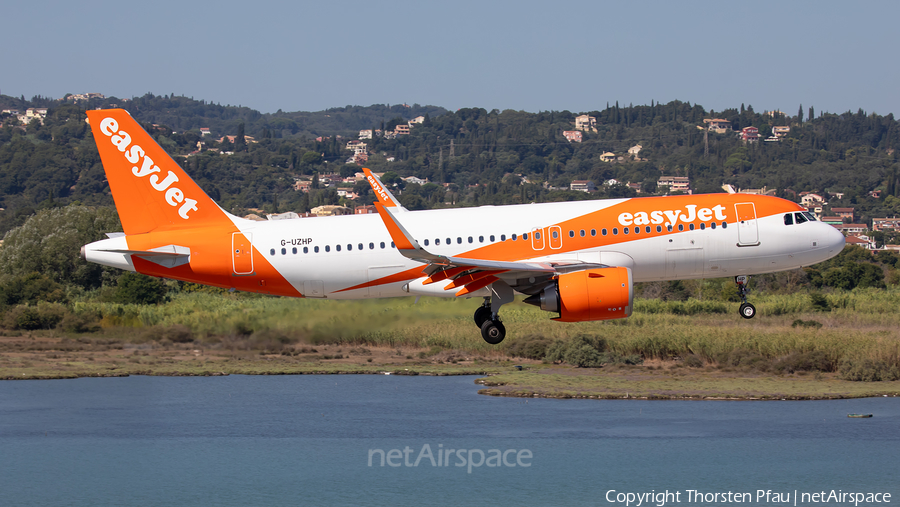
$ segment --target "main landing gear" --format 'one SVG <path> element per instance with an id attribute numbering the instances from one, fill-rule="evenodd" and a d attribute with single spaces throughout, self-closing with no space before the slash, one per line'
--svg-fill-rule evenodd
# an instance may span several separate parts
<path id="1" fill-rule="evenodd" d="M 750 290 L 748 287 L 750 277 L 747 275 L 740 275 L 735 277 L 735 282 L 738 289 L 738 294 L 742 302 L 739 308 L 739 312 L 742 317 L 746 319 L 750 319 L 754 317 L 756 312 L 755 306 L 748 302 L 746 297 Z"/>
<path id="2" fill-rule="evenodd" d="M 514 301 L 514 293 L 511 287 L 503 281 L 496 281 L 490 287 L 493 296 L 483 298 L 485 302 L 474 312 L 474 321 L 481 331 L 482 338 L 488 343 L 494 345 L 501 343 L 504 339 L 506 335 L 506 328 L 500 320 L 498 312 L 501 305 Z"/>

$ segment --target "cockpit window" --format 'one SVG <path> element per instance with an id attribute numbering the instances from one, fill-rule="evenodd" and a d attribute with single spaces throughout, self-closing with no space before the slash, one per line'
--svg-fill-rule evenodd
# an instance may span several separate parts
<path id="1" fill-rule="evenodd" d="M 804 214 L 799 212 L 794 214 L 796 219 L 796 223 L 799 224 L 804 223 L 808 221 Z"/>
<path id="2" fill-rule="evenodd" d="M 814 214 L 813 214 L 809 212 L 803 212 L 803 215 L 810 221 L 815 221 L 817 220 Z"/>
<path id="3" fill-rule="evenodd" d="M 784 215 L 784 224 L 787 225 L 793 225 L 793 215 L 790 213 L 788 213 Z"/>

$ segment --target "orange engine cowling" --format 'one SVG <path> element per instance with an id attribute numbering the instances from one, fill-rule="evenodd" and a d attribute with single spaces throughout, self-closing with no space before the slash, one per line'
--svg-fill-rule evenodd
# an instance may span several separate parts
<path id="1" fill-rule="evenodd" d="M 593 321 L 623 318 L 631 315 L 633 304 L 633 285 L 631 269 L 624 267 L 609 267 L 582 271 L 560 275 L 556 284 L 547 288 L 539 294 L 525 300 L 526 303 L 539 305 L 543 310 L 559 312 L 560 316 L 552 320 L 567 322 Z"/>

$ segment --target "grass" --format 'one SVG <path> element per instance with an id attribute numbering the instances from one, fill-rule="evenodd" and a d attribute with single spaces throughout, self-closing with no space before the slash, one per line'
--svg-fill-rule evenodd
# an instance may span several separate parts
<path id="1" fill-rule="evenodd" d="M 354 344 L 378 346 L 459 349 L 488 356 L 504 354 L 510 345 L 525 336 L 536 335 L 563 340 L 578 334 L 595 334 L 606 338 L 612 350 L 622 354 L 640 354 L 647 359 L 666 359 L 692 353 L 710 361 L 736 348 L 752 351 L 766 357 L 778 357 L 794 352 L 824 351 L 835 363 L 848 356 L 897 363 L 900 359 L 900 340 L 896 331 L 900 326 L 900 290 L 864 290 L 828 295 L 830 312 L 816 312 L 807 294 L 762 296 L 754 299 L 759 315 L 748 322 L 737 315 L 737 303 L 710 301 L 663 302 L 656 300 L 637 300 L 633 317 L 614 321 L 567 324 L 550 321 L 552 315 L 521 303 L 506 305 L 501 312 L 509 337 L 498 347 L 482 342 L 470 316 L 480 301 L 425 298 L 414 304 L 413 298 L 352 301 L 248 297 L 194 293 L 177 295 L 171 302 L 157 306 L 146 306 L 83 302 L 75 303 L 74 312 L 96 312 L 102 315 L 101 325 L 111 334 L 132 335 L 134 329 L 186 325 L 201 342 L 214 342 L 225 336 L 246 336 L 266 332 L 278 334 L 288 341 L 315 344 Z M 798 319 L 809 325 L 792 326 Z"/>
<path id="2" fill-rule="evenodd" d="M 155 306 L 127 305 L 81 300 L 71 307 L 76 315 L 97 316 L 102 329 L 96 333 L 68 334 L 61 331 L 11 332 L 0 340 L 0 370 L 5 379 L 137 374 L 177 375 L 417 372 L 423 374 L 491 373 L 490 381 L 504 385 L 487 386 L 485 394 L 617 397 L 782 397 L 872 396 L 900 391 L 895 382 L 842 382 L 835 371 L 849 360 L 855 367 L 853 378 L 875 380 L 871 365 L 888 368 L 900 366 L 900 289 L 829 293 L 817 298 L 806 294 L 756 296 L 751 299 L 758 309 L 757 318 L 745 321 L 737 313 L 738 304 L 711 300 L 668 301 L 637 300 L 632 318 L 604 322 L 560 323 L 549 320 L 553 315 L 520 303 L 506 305 L 501 312 L 509 335 L 499 347 L 485 344 L 471 319 L 480 300 L 423 298 L 416 304 L 413 298 L 349 301 L 280 298 L 198 292 L 175 294 L 170 302 Z M 547 365 L 511 357 L 510 347 L 537 337 L 563 341 L 581 334 L 603 337 L 610 352 L 623 356 L 639 355 L 646 362 L 643 367 L 584 369 Z M 809 374 L 776 367 L 781 360 L 806 356 L 821 358 L 830 366 L 822 373 Z M 770 367 L 753 369 L 742 361 L 748 358 Z M 527 364 L 530 372 L 514 372 L 512 364 Z"/>

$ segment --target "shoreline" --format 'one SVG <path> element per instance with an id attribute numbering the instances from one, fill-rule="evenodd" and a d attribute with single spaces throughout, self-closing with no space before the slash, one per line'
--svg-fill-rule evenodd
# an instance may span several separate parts
<path id="1" fill-rule="evenodd" d="M 640 365 L 608 365 L 601 368 L 582 368 L 511 357 L 499 351 L 484 353 L 456 350 L 428 349 L 412 346 L 304 345 L 278 351 L 243 346 L 228 348 L 195 342 L 183 343 L 125 342 L 119 339 L 66 337 L 35 333 L 21 336 L 0 336 L 0 380 L 37 380 L 116 377 L 135 375 L 165 376 L 290 375 L 349 375 L 353 374 L 427 376 L 477 375 L 478 394 L 499 397 L 573 399 L 716 400 L 816 400 L 900 396 L 900 381 L 865 382 L 840 380 L 837 373 L 775 373 L 735 367 L 722 368 L 710 364 L 690 368 L 681 361 L 646 360 Z"/>

